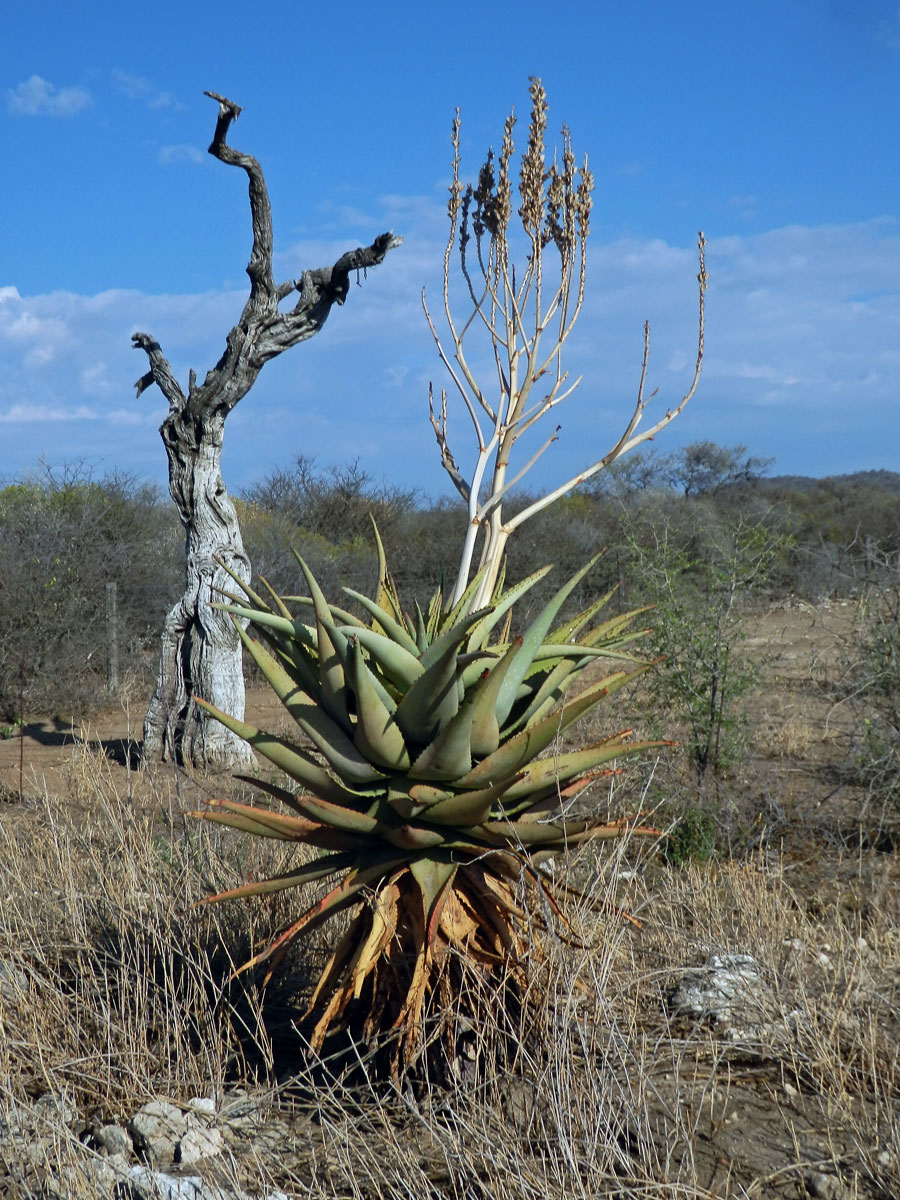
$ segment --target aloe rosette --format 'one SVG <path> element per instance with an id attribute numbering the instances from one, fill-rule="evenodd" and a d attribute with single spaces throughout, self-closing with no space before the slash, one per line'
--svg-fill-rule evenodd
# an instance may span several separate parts
<path id="1" fill-rule="evenodd" d="M 649 631 L 634 628 L 640 609 L 595 622 L 609 594 L 570 619 L 558 621 L 560 609 L 596 558 L 563 585 L 519 637 L 507 635 L 512 606 L 549 572 L 549 567 L 496 594 L 487 608 L 472 609 L 478 578 L 449 612 L 438 591 L 426 611 L 405 615 L 379 544 L 379 586 L 375 599 L 344 589 L 365 618 L 328 603 L 307 565 L 298 557 L 309 596 L 265 598 L 236 579 L 243 593 L 221 606 L 234 616 L 245 647 L 299 729 L 296 741 L 271 734 L 204 706 L 298 787 L 250 779 L 287 811 L 220 800 L 199 816 L 253 834 L 314 847 L 315 856 L 284 874 L 223 892 L 209 900 L 269 894 L 279 890 L 329 881 L 316 900 L 241 969 L 267 962 L 270 974 L 295 940 L 341 912 L 356 910 L 319 979 L 306 1013 L 310 1044 L 319 1052 L 329 1031 L 350 1026 L 368 1038 L 394 1030 L 394 1065 L 408 1064 L 421 1047 L 426 1012 L 438 1014 L 437 1024 L 450 1039 L 467 980 L 503 979 L 506 987 L 524 984 L 525 918 L 557 906 L 561 886 L 540 868 L 546 860 L 592 839 L 613 838 L 626 831 L 656 833 L 626 821 L 565 817 L 567 803 L 617 760 L 666 743 L 633 741 L 627 728 L 576 750 L 560 748 L 567 729 L 649 666 L 624 649 Z M 595 661 L 619 660 L 618 667 L 578 691 L 572 686 Z M 258 639 L 243 631 L 244 620 L 253 623 Z"/>

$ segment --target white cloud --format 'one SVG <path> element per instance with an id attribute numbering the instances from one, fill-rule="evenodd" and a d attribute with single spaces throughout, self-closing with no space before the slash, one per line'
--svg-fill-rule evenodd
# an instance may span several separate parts
<path id="1" fill-rule="evenodd" d="M 5 410 L 0 410 L 0 422 L 8 424 L 39 423 L 54 423 L 74 421 L 94 421 L 102 419 L 103 414 L 96 410 L 83 405 L 70 408 L 62 406 L 16 404 Z"/>
<path id="2" fill-rule="evenodd" d="M 867 467 L 894 467 L 900 431 L 900 228 L 890 220 L 837 226 L 795 227 L 710 240 L 707 259 L 710 276 L 704 373 L 696 397 L 658 444 L 668 448 L 704 437 L 776 457 L 778 470 L 820 474 Z M 433 491 L 445 487 L 427 418 L 427 383 L 450 390 L 451 444 L 461 463 L 470 454 L 470 432 L 437 355 L 421 310 L 420 292 L 424 283 L 440 327 L 445 210 L 439 199 L 392 197 L 372 227 L 402 231 L 406 242 L 351 289 L 345 308 L 334 310 L 320 335 L 272 361 L 233 415 L 225 442 L 225 480 L 235 488 L 304 450 L 326 463 L 357 454 L 369 473 Z M 165 459 L 156 431 L 166 404 L 156 388 L 135 399 L 134 382 L 146 369 L 146 359 L 130 347 L 130 333 L 139 328 L 156 336 L 183 385 L 192 366 L 201 378 L 218 357 L 247 296 L 244 283 L 237 291 L 175 296 L 111 290 L 91 297 L 64 293 L 21 297 L 14 286 L 0 287 L 0 418 L 4 423 L 0 471 L 26 470 L 42 451 L 39 421 L 65 425 L 65 451 L 71 459 L 103 452 L 107 465 L 165 474 Z M 605 451 L 634 404 L 643 347 L 643 321 L 652 320 L 648 392 L 660 387 L 646 418 L 677 402 L 690 381 L 696 348 L 697 250 L 686 245 L 628 239 L 591 247 L 584 310 L 568 346 L 564 366 L 584 379 L 575 395 L 555 412 L 562 426 L 560 440 L 541 461 L 534 483 L 566 478 Z M 350 227 L 294 246 L 278 257 L 279 279 L 335 261 L 343 251 L 372 237 L 348 216 Z M 473 326 L 471 361 L 490 385 L 496 379 L 488 354 L 476 347 Z M 41 364 L 28 357 L 45 347 L 52 352 Z"/>
<path id="3" fill-rule="evenodd" d="M 189 144 L 162 145 L 157 153 L 157 161 L 163 165 L 186 162 L 191 163 L 200 163 L 204 161 L 206 156 L 199 148 Z"/>
<path id="4" fill-rule="evenodd" d="M 157 89 L 153 83 L 144 77 L 118 69 L 113 72 L 113 77 L 119 90 L 129 99 L 144 103 L 151 109 L 173 108 L 178 109 L 183 107 L 172 92 Z"/>
<path id="5" fill-rule="evenodd" d="M 94 103 L 88 90 L 80 86 L 56 87 L 34 73 L 29 79 L 7 91 L 7 107 L 10 112 L 21 115 L 35 116 L 72 117 Z"/>

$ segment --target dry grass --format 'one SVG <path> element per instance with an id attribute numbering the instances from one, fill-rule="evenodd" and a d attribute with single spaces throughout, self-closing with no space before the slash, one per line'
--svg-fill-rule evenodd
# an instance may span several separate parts
<path id="1" fill-rule="evenodd" d="M 669 868 L 637 846 L 584 854 L 570 869 L 600 904 L 573 914 L 578 938 L 549 942 L 534 972 L 533 993 L 544 1039 L 524 1041 L 513 1069 L 476 1073 L 457 1088 L 401 1095 L 325 1078 L 304 1055 L 290 1020 L 316 964 L 298 961 L 264 999 L 252 982 L 231 981 L 231 970 L 286 917 L 285 900 L 193 908 L 207 892 L 282 865 L 283 847 L 228 835 L 183 815 L 197 800 L 189 783 L 136 777 L 120 795 L 102 759 L 85 752 L 73 765 L 69 796 L 44 796 L 0 822 L 0 1127 L 30 1130 L 18 1143 L 0 1139 L 0 1195 L 39 1196 L 42 1176 L 66 1180 L 57 1195 L 93 1197 L 98 1184 L 78 1135 L 86 1120 L 123 1121 L 148 1099 L 211 1096 L 226 1106 L 241 1086 L 258 1100 L 256 1124 L 229 1138 L 228 1152 L 209 1168 L 217 1183 L 261 1196 L 267 1187 L 305 1196 L 526 1198 L 615 1196 L 620 1198 L 802 1196 L 815 1172 L 840 1179 L 844 1196 L 892 1198 L 900 1193 L 900 1062 L 900 939 L 891 856 L 845 860 L 837 877 L 845 883 L 810 894 L 793 864 L 770 852 L 748 862 Z M 672 1016 L 666 998 L 685 971 L 703 964 L 711 952 L 751 954 L 762 981 L 747 1010 L 731 1023 Z M 69 1104 L 80 1116 L 67 1124 L 48 1097 Z M 643 921 L 640 932 L 615 912 L 623 908 Z M 480 1038 L 475 1030 L 470 1055 L 477 1062 Z"/>

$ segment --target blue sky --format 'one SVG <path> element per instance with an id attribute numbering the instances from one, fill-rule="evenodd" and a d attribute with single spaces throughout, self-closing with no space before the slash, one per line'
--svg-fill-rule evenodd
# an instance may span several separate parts
<path id="1" fill-rule="evenodd" d="M 158 432 L 165 404 L 157 389 L 133 395 L 145 361 L 129 345 L 135 328 L 155 334 L 180 378 L 213 365 L 244 302 L 250 235 L 244 176 L 205 154 L 217 113 L 204 88 L 227 94 L 245 109 L 229 140 L 262 162 L 273 205 L 277 275 L 290 278 L 392 228 L 406 239 L 329 320 L 321 334 L 266 366 L 256 387 L 229 417 L 224 460 L 225 481 L 235 491 L 303 452 L 325 463 L 355 459 L 374 476 L 435 493 L 447 491 L 427 417 L 427 383 L 446 384 L 419 305 L 421 288 L 437 299 L 445 238 L 450 120 L 462 107 L 464 176 L 472 178 L 511 106 L 526 119 L 528 75 L 541 75 L 549 95 L 551 132 L 568 122 L 577 156 L 587 152 L 597 181 L 585 309 L 565 363 L 584 382 L 560 412 L 561 436 L 536 471 L 535 483 L 556 483 L 607 451 L 627 418 L 637 385 L 645 318 L 653 331 L 650 379 L 662 407 L 676 403 L 689 381 L 695 340 L 696 234 L 702 227 L 709 238 L 707 357 L 698 395 L 656 445 L 666 450 L 704 437 L 776 458 L 776 472 L 821 475 L 900 464 L 900 3 L 883 0 L 758 0 L 751 4 L 637 0 L 633 3 L 457 3 L 450 9 L 416 3 L 301 5 L 273 0 L 254 11 L 233 1 L 144 5 L 45 2 L 6 13 L 0 60 L 0 478 L 20 478 L 42 458 L 165 480 L 165 456 Z"/>

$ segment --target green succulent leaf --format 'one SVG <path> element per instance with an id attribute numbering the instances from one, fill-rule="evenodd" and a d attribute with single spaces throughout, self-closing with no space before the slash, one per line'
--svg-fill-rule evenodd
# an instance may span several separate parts
<path id="1" fill-rule="evenodd" d="M 249 584 L 242 579 L 223 559 L 216 557 L 214 560 L 219 568 L 225 571 L 238 586 L 243 595 L 248 599 L 261 611 L 271 611 L 265 599 L 251 588 Z"/>
<path id="2" fill-rule="evenodd" d="M 354 599 L 371 615 L 373 619 L 394 642 L 413 656 L 418 656 L 419 650 L 415 639 L 409 632 L 406 625 L 386 611 L 369 597 L 348 587 L 343 587 L 344 593 Z"/>
<path id="3" fill-rule="evenodd" d="M 461 597 L 443 619 L 441 625 L 443 629 L 449 629 L 453 627 L 470 614 L 475 595 L 484 576 L 484 570 L 479 570 L 469 583 Z"/>
<path id="4" fill-rule="evenodd" d="M 339 725 L 309 696 L 300 688 L 276 659 L 238 627 L 238 632 L 244 645 L 290 715 L 341 778 L 353 784 L 368 784 L 384 777 L 376 764 L 362 753 Z"/>
<path id="5" fill-rule="evenodd" d="M 485 647 L 491 633 L 516 602 L 552 570 L 552 566 L 547 565 L 501 594 L 495 601 L 493 607 L 488 609 L 482 619 L 472 631 L 467 648 L 471 652 Z"/>
<path id="6" fill-rule="evenodd" d="M 327 602 L 312 573 L 300 555 L 294 552 L 303 573 L 313 601 L 316 622 L 321 696 L 321 700 L 328 713 L 352 736 L 352 730 L 345 667 L 347 652 L 346 639 L 341 635 L 335 638 L 326 626 L 331 625 L 331 615 Z"/>
<path id="7" fill-rule="evenodd" d="M 364 658 L 360 642 L 357 638 L 351 646 L 350 655 L 350 682 L 356 697 L 356 721 L 354 742 L 360 753 L 379 767 L 391 771 L 406 771 L 410 765 L 410 757 L 403 734 L 397 722 L 396 715 L 383 702 Z"/>
<path id="8" fill-rule="evenodd" d="M 232 615 L 252 622 L 262 629 L 270 630 L 280 635 L 280 639 L 289 642 L 298 641 L 307 646 L 316 647 L 315 631 L 301 622 L 282 615 L 234 604 L 216 604 L 215 607 Z"/>
<path id="9" fill-rule="evenodd" d="M 652 610 L 653 606 L 649 605 L 613 617 L 592 629 L 581 638 L 582 645 L 597 646 L 616 646 L 648 636 L 653 631 L 649 628 L 644 628 L 625 634 L 625 630 L 632 625 L 638 616 Z"/>
<path id="10" fill-rule="evenodd" d="M 423 780 L 450 781 L 458 779 L 472 769 L 471 735 L 477 695 L 473 692 L 468 695 L 456 713 L 440 730 L 415 759 L 409 770 L 410 778 Z"/>
<path id="11" fill-rule="evenodd" d="M 354 628 L 343 627 L 340 631 L 349 639 L 355 638 L 370 656 L 386 679 L 397 688 L 405 692 L 424 671 L 418 658 L 389 637 L 368 627 Z"/>
<path id="12" fill-rule="evenodd" d="M 498 721 L 502 727 L 510 713 L 521 685 L 556 615 L 569 595 L 588 571 L 594 566 L 599 555 L 590 560 L 563 585 L 547 604 L 525 633 L 522 644 L 500 690 L 496 707 Z"/>
<path id="13" fill-rule="evenodd" d="M 195 697 L 195 702 L 206 710 L 280 770 L 317 795 L 339 803 L 355 802 L 361 794 L 344 785 L 310 755 L 297 745 L 234 718 L 199 698 Z"/>
<path id="14" fill-rule="evenodd" d="M 473 756 L 481 758 L 494 752 L 500 744 L 500 724 L 496 712 L 499 693 L 507 675 L 514 663 L 522 642 L 522 638 L 516 638 L 510 645 L 506 652 L 490 671 L 485 671 L 473 689 L 474 705 L 472 720 L 471 747 Z"/>
<path id="15" fill-rule="evenodd" d="M 548 635 L 548 641 L 555 643 L 563 643 L 573 641 L 581 631 L 608 602 L 617 591 L 616 585 L 579 613 L 555 628 Z"/>
<path id="16" fill-rule="evenodd" d="M 583 774 L 618 758 L 629 757 L 649 749 L 658 749 L 669 744 L 661 741 L 627 742 L 625 739 L 630 730 L 580 750 L 552 756 L 529 763 L 522 767 L 520 780 L 512 784 L 504 796 L 504 803 L 513 803 L 527 797 L 535 802 L 555 792 L 558 787 Z"/>

